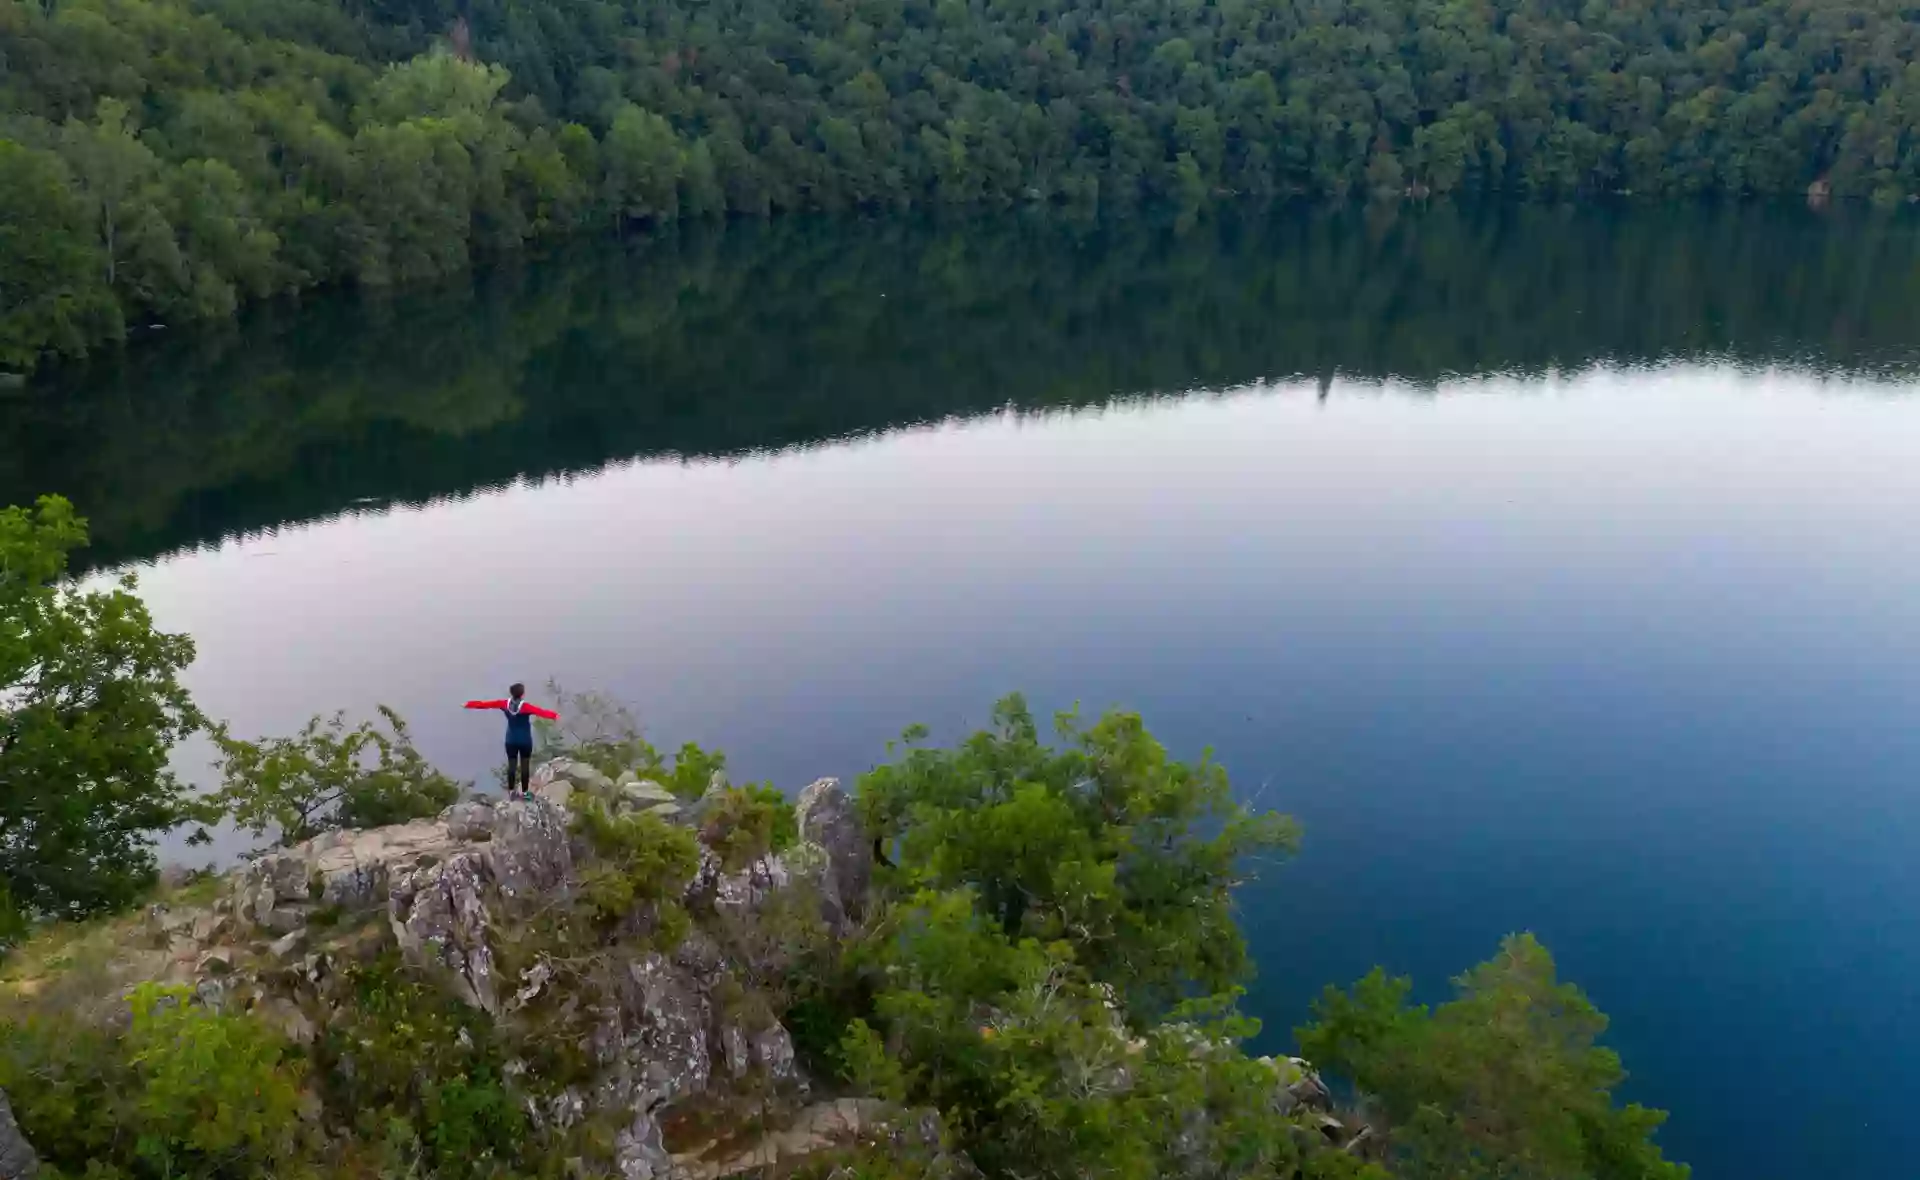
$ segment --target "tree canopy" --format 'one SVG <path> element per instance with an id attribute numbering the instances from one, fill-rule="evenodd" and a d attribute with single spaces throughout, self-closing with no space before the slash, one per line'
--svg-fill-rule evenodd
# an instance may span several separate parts
<path id="1" fill-rule="evenodd" d="M 409 0 L 347 7 L 313 0 L 5 0 L 0 3 L 0 294 L 0 366 L 29 369 L 43 353 L 77 353 L 134 325 L 229 312 L 242 299 L 339 280 L 382 286 L 463 268 L 475 254 L 578 228 L 784 210 L 1038 203 L 1125 211 L 1151 202 L 1189 210 L 1217 195 L 1508 193 L 1521 195 L 1823 193 L 1896 202 L 1920 193 L 1920 29 L 1894 0 L 1688 0 L 1628 7 L 1557 0 L 1342 0 L 1101 0 L 867 0 L 822 6 L 751 0 L 633 6 L 594 0 Z"/>
<path id="2" fill-rule="evenodd" d="M 1045 746 L 1025 701 L 1015 694 L 996 705 L 992 726 L 949 750 L 909 747 L 898 760 L 870 771 L 860 783 L 860 801 L 868 828 L 883 843 L 897 843 L 903 872 L 914 887 L 938 891 L 969 890 L 980 913 L 1007 937 L 1069 944 L 1091 974 L 1119 991 L 1143 1015 L 1164 1010 L 1189 994 L 1216 994 L 1234 986 L 1250 968 L 1231 905 L 1231 888 L 1263 858 L 1292 850 L 1298 827 L 1284 815 L 1246 810 L 1233 796 L 1224 770 L 1206 757 L 1191 764 L 1172 759 L 1133 713 L 1111 712 L 1089 725 L 1066 713 L 1055 725 L 1067 748 Z"/>
<path id="3" fill-rule="evenodd" d="M 1684 1180 L 1689 1169 L 1664 1160 L 1649 1139 L 1666 1115 L 1634 1105 L 1614 1107 L 1610 1091 L 1626 1077 L 1616 1054 L 1595 1044 L 1608 1021 L 1576 986 L 1558 981 L 1552 956 L 1533 936 L 1524 933 L 1503 939 L 1498 955 L 1455 980 L 1458 996 L 1432 1010 L 1406 1004 L 1412 981 L 1390 978 L 1378 967 L 1346 994 L 1330 987 L 1316 1006 L 1316 1022 L 1297 1031 L 1302 1051 L 1317 1063 L 1348 1076 L 1377 1107 L 1391 1142 L 1393 1173 L 1404 1180 L 1469 1180 L 1490 1175 L 1525 1180 L 1578 1176 L 1602 1180 Z"/>
<path id="4" fill-rule="evenodd" d="M 85 543 L 87 527 L 64 498 L 44 497 L 35 509 L 0 508 L 0 890 L 0 943 L 18 935 L 25 923 L 38 919 L 79 918 L 117 908 L 136 898 L 151 882 L 156 866 L 147 839 L 197 813 L 167 766 L 169 747 L 201 723 L 179 676 L 194 656 L 192 640 L 156 629 L 129 576 L 105 589 L 84 589 L 62 583 L 69 552 Z"/>

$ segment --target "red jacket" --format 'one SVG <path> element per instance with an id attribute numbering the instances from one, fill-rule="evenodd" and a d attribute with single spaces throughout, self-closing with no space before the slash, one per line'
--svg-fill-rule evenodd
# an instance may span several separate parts
<path id="1" fill-rule="evenodd" d="M 552 720 L 558 720 L 558 714 L 522 700 L 515 706 L 513 702 L 502 700 L 470 701 L 464 706 L 469 709 L 498 709 L 506 715 L 506 743 L 510 748 L 531 749 L 533 742 L 531 719 L 537 717 Z"/>
<path id="2" fill-rule="evenodd" d="M 523 700 L 520 705 L 520 711 L 530 716 L 551 720 L 558 720 L 559 716 L 556 712 L 537 706 Z M 505 710 L 510 702 L 505 698 L 495 700 L 471 700 L 465 703 L 464 709 L 494 709 Z"/>

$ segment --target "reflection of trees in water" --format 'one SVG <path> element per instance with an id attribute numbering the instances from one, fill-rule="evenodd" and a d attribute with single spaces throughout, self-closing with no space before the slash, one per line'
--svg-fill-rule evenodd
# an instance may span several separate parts
<path id="1" fill-rule="evenodd" d="M 47 489 L 71 494 L 95 520 L 96 560 L 123 560 L 339 510 L 361 499 L 421 499 L 645 453 L 718 454 L 799 444 L 1000 407 L 1075 407 L 1129 395 L 1333 376 L 1429 386 L 1453 374 L 1542 372 L 1696 357 L 1893 377 L 1913 371 L 1920 304 L 1920 231 L 1910 219 L 1860 219 L 1843 225 L 1788 208 L 1577 210 L 1520 207 L 1472 212 L 1444 206 L 1419 211 L 1243 216 L 1187 230 L 1013 219 L 952 225 L 795 219 L 658 241 L 624 253 L 595 244 L 547 261 L 513 264 L 456 286 L 371 300 L 337 296 L 260 310 L 243 324 L 154 341 L 8 408 L 18 427 L 0 448 L 0 498 L 15 502 Z"/>

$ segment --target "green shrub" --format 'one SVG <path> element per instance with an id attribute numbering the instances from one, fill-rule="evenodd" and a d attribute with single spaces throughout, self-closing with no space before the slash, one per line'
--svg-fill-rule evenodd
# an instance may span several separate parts
<path id="1" fill-rule="evenodd" d="M 702 823 L 701 841 L 714 851 L 728 871 L 737 871 L 759 857 L 791 847 L 797 839 L 798 829 L 794 807 L 777 789 L 765 784 L 750 784 L 742 787 L 728 787 L 711 803 Z"/>
<path id="2" fill-rule="evenodd" d="M 652 914 L 655 944 L 669 950 L 683 939 L 690 923 L 681 900 L 699 865 L 699 848 L 693 833 L 647 812 L 619 816 L 597 801 L 587 800 L 575 810 L 574 827 L 594 853 L 594 862 L 580 872 L 579 895 L 590 925 L 606 933 L 626 925 L 643 908 Z"/>
<path id="3" fill-rule="evenodd" d="M 277 830 L 281 844 L 297 843 L 328 829 L 374 827 L 436 814 L 458 798 L 459 785 L 430 766 L 414 747 L 405 721 L 394 711 L 382 705 L 378 711 L 385 730 L 370 721 L 349 728 L 342 712 L 330 718 L 312 717 L 296 736 L 250 742 L 233 738 L 220 726 L 214 731 L 223 783 L 213 800 L 239 824 L 259 834 Z"/>
<path id="4" fill-rule="evenodd" d="M 652 767 L 641 768 L 642 776 L 658 778 L 669 791 L 684 799 L 698 799 L 710 788 L 715 775 L 724 773 L 726 759 L 722 751 L 707 751 L 695 743 L 686 742 L 677 751 L 671 766 L 661 766 L 657 759 Z"/>
<path id="5" fill-rule="evenodd" d="M 193 1002 L 187 988 L 143 984 L 130 997 L 130 1019 L 123 1031 L 112 1031 L 62 1018 L 34 1019 L 7 1029 L 0 1043 L 0 1088 L 6 1089 L 22 1129 L 52 1169 L 95 1177 L 237 1180 L 265 1175 L 309 1176 L 310 1130 L 299 1119 L 304 1070 L 283 1038 L 252 1016 L 222 1013 Z"/>
<path id="6" fill-rule="evenodd" d="M 349 969 L 335 1015 L 327 1023 L 314 1051 L 328 1111 L 345 1116 L 351 1133 L 364 1142 L 385 1143 L 388 1154 L 417 1158 L 429 1175 L 448 1178 L 489 1177 L 531 1152 L 526 1112 L 507 1086 L 503 1068 L 507 1055 L 488 1017 L 456 1001 L 443 987 L 406 967 L 391 953 Z"/>

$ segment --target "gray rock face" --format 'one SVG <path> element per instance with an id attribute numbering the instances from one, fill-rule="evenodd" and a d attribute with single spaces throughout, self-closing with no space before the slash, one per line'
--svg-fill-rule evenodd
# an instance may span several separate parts
<path id="1" fill-rule="evenodd" d="M 493 836 L 483 851 L 492 880 L 507 898 L 517 898 L 567 889 L 573 875 L 573 861 L 565 811 L 539 798 L 506 803 L 494 809 Z"/>
<path id="2" fill-rule="evenodd" d="M 791 1036 L 778 1022 L 757 1030 L 736 1022 L 728 1022 L 721 1028 L 718 1037 L 721 1055 L 730 1078 L 743 1080 L 757 1075 L 766 1082 L 779 1087 L 790 1087 L 801 1083 Z"/>
<path id="3" fill-rule="evenodd" d="M 494 825 L 494 807 L 491 801 L 474 800 L 456 804 L 446 810 L 441 817 L 447 825 L 450 838 L 457 841 L 477 841 L 490 838 Z"/>
<path id="4" fill-rule="evenodd" d="M 633 1122 L 616 1135 L 614 1166 L 622 1180 L 667 1180 L 675 1174 L 674 1159 L 663 1146 L 661 1129 L 651 1113 L 641 1110 L 635 1114 Z"/>
<path id="5" fill-rule="evenodd" d="M 623 1037 L 623 1067 L 632 1097 L 628 1104 L 637 1109 L 654 1109 L 706 1089 L 711 1079 L 712 1058 L 707 1043 L 713 1014 L 709 995 L 696 979 L 657 952 L 629 964 L 629 985 L 622 1005 L 628 1024 Z"/>
<path id="6" fill-rule="evenodd" d="M 753 859 L 738 873 L 720 873 L 717 858 L 713 858 L 713 906 L 723 914 L 740 915 L 756 910 L 773 894 L 789 886 L 791 878 L 781 857 L 775 853 Z M 712 854 L 703 850 L 703 870 Z"/>
<path id="7" fill-rule="evenodd" d="M 738 872 L 725 872 L 720 856 L 702 845 L 698 867 L 686 890 L 685 903 L 697 911 L 711 910 L 723 921 L 736 927 L 746 922 L 772 898 L 792 884 L 793 876 L 781 854 L 768 854 L 754 859 Z"/>
<path id="8" fill-rule="evenodd" d="M 780 1023 L 773 1023 L 749 1036 L 750 1065 L 761 1072 L 766 1079 L 778 1085 L 789 1085 L 800 1081 L 794 1046 L 788 1030 Z"/>
<path id="9" fill-rule="evenodd" d="M 303 929 L 316 904 L 363 912 L 385 906 L 396 939 L 409 957 L 449 968 L 462 999 L 489 1012 L 498 1012 L 499 998 L 489 937 L 489 905 L 568 888 L 574 871 L 565 811 L 543 798 L 497 804 L 480 801 L 458 802 L 435 818 L 363 831 L 336 831 L 257 859 L 239 873 L 234 889 L 235 908 L 243 919 L 269 931 L 291 935 Z"/>
<path id="10" fill-rule="evenodd" d="M 614 788 L 592 768 L 563 763 L 540 767 L 534 795 L 528 800 L 460 802 L 434 818 L 374 830 L 335 832 L 261 858 L 236 875 L 228 924 L 241 959 L 208 960 L 196 975 L 258 1007 L 261 992 L 253 972 L 264 925 L 290 931 L 270 955 L 283 968 L 326 959 L 322 927 L 305 925 L 323 905 L 383 916 L 401 950 L 413 961 L 435 966 L 461 1001 L 493 1014 L 526 1010 L 562 983 L 554 965 L 539 959 L 504 980 L 494 953 L 510 923 L 532 919 L 531 901 L 569 892 L 577 882 L 576 852 L 564 803 L 570 793 Z M 749 1094 L 803 1102 L 806 1088 L 789 1032 L 762 1009 L 722 1006 L 723 982 L 777 978 L 779 966 L 761 960 L 756 921 L 802 875 L 840 902 L 842 881 L 863 882 L 869 866 L 847 801 L 830 782 L 816 791 L 814 830 L 843 849 L 837 865 L 822 844 L 791 852 L 808 866 L 800 873 L 772 854 L 731 873 L 706 849 L 688 898 L 704 921 L 669 955 L 625 947 L 612 963 L 614 990 L 597 998 L 587 1048 L 597 1064 L 593 1082 L 567 1094 L 565 1104 L 529 1107 L 536 1122 L 565 1126 L 596 1113 L 617 1117 L 616 1172 L 626 1180 L 685 1180 L 663 1143 L 661 1127 L 671 1111 L 718 1109 Z M 619 806 L 664 816 L 696 811 L 656 783 L 634 777 L 616 789 Z M 315 1037 L 311 1004 L 303 1000 L 261 1011 L 299 1040 Z M 198 920 L 163 915 L 156 927 L 184 938 Z"/>
<path id="11" fill-rule="evenodd" d="M 804 788 L 795 807 L 801 839 L 819 848 L 826 858 L 821 880 L 828 918 L 837 924 L 857 920 L 863 914 L 872 871 L 871 839 L 858 818 L 851 796 L 832 778 L 823 778 Z"/>
<path id="12" fill-rule="evenodd" d="M 36 1151 L 20 1131 L 5 1094 L 0 1091 L 0 1180 L 25 1180 L 38 1174 L 39 1162 Z"/>
<path id="13" fill-rule="evenodd" d="M 388 916 L 397 942 L 408 958 L 448 968 L 459 999 L 492 1014 L 499 1011 L 493 954 L 487 940 L 488 919 L 485 902 L 486 870 L 483 855 L 464 851 L 444 861 L 402 871 L 392 882 Z"/>

